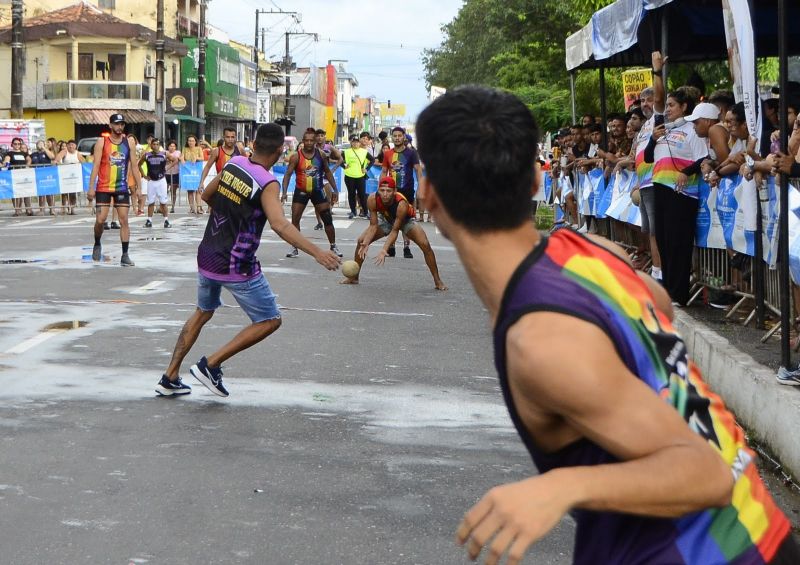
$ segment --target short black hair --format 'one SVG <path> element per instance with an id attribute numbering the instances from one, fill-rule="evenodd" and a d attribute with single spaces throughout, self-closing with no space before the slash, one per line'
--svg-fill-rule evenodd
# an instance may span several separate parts
<path id="1" fill-rule="evenodd" d="M 364 131 L 359 134 L 359 137 L 366 137 L 370 138 L 372 137 L 368 131 Z"/>
<path id="2" fill-rule="evenodd" d="M 598 124 L 594 123 L 589 125 L 588 126 L 589 132 L 592 133 L 602 133 L 602 127 Z"/>
<path id="3" fill-rule="evenodd" d="M 316 129 L 315 132 L 315 134 L 319 135 L 320 134 L 325 135 L 326 133 L 327 132 L 323 129 Z"/>
<path id="4" fill-rule="evenodd" d="M 284 142 L 284 131 L 280 125 L 273 123 L 259 125 L 253 144 L 254 152 L 261 154 L 272 154 L 283 148 Z"/>
<path id="5" fill-rule="evenodd" d="M 640 108 L 636 107 L 638 108 L 631 108 L 627 114 L 626 115 L 626 122 L 630 120 L 631 117 L 636 116 L 641 120 L 644 121 L 645 117 L 643 112 Z"/>
<path id="6" fill-rule="evenodd" d="M 225 132 L 231 132 L 236 133 L 236 129 L 232 127 L 228 126 L 224 128 L 223 129 L 223 136 Z"/>
<path id="7" fill-rule="evenodd" d="M 388 137 L 388 133 L 385 131 L 381 131 L 378 136 L 380 140 L 384 140 Z"/>
<path id="8" fill-rule="evenodd" d="M 717 90 L 712 92 L 708 98 L 708 102 L 714 104 L 718 103 L 723 104 L 727 106 L 731 106 L 735 104 L 735 99 L 733 93 L 729 91 L 723 90 Z"/>
<path id="9" fill-rule="evenodd" d="M 740 102 L 732 106 L 730 110 L 738 123 L 743 124 L 747 122 L 745 107 L 744 102 Z"/>
<path id="10" fill-rule="evenodd" d="M 538 150 L 539 132 L 535 119 L 526 105 L 510 93 L 481 86 L 469 85 L 450 90 L 427 107 L 418 117 L 416 128 L 420 158 L 425 164 L 426 174 L 451 217 L 461 225 L 476 233 L 512 229 L 530 221 L 535 162 Z"/>

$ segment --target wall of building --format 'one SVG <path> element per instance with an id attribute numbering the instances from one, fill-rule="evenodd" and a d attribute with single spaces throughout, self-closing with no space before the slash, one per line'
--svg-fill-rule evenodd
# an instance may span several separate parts
<path id="1" fill-rule="evenodd" d="M 34 109 L 25 109 L 23 115 L 25 119 L 41 119 L 45 121 L 45 129 L 47 137 L 53 137 L 59 140 L 67 141 L 75 137 L 75 125 L 71 115 L 68 111 L 59 110 L 53 111 L 37 111 Z"/>

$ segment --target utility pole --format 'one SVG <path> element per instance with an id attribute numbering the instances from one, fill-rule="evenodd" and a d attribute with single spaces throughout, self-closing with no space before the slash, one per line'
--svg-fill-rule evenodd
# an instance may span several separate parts
<path id="1" fill-rule="evenodd" d="M 205 73 L 206 51 L 206 41 L 205 37 L 206 33 L 205 25 L 206 17 L 206 0 L 200 0 L 200 20 L 198 32 L 198 48 L 199 52 L 198 71 L 197 115 L 200 120 L 198 131 L 200 139 L 204 139 L 205 133 Z"/>
<path id="2" fill-rule="evenodd" d="M 261 47 L 266 59 L 265 46 L 265 28 L 259 28 L 259 15 L 262 14 L 267 15 L 271 14 L 292 15 L 296 22 L 300 22 L 301 18 L 299 12 L 288 12 L 280 10 L 271 10 L 255 9 L 255 30 L 253 54 L 253 61 L 256 66 L 255 86 L 256 102 L 258 106 L 259 76 L 259 58 L 258 54 L 259 30 L 261 30 Z M 254 122 L 253 139 L 255 136 L 256 122 Z"/>
<path id="3" fill-rule="evenodd" d="M 290 136 L 291 128 L 291 121 L 289 116 L 291 88 L 291 78 L 290 76 L 292 61 L 290 54 L 290 36 L 297 35 L 313 36 L 316 41 L 318 41 L 318 34 L 314 33 L 300 32 L 285 32 L 285 46 L 284 69 L 286 75 L 285 98 L 285 134 Z"/>
<path id="4" fill-rule="evenodd" d="M 11 119 L 19 119 L 23 118 L 23 103 L 22 94 L 23 72 L 23 62 L 22 57 L 24 56 L 23 47 L 23 0 L 12 0 L 12 39 L 11 46 L 12 50 L 11 73 Z"/>
<path id="5" fill-rule="evenodd" d="M 156 42 L 156 90 L 155 94 L 156 108 L 156 112 L 155 137 L 161 139 L 164 144 L 164 132 L 165 134 L 164 115 L 165 111 L 164 104 L 165 95 L 164 88 L 164 76 L 165 72 L 164 51 L 164 0 L 157 0 L 157 19 Z"/>

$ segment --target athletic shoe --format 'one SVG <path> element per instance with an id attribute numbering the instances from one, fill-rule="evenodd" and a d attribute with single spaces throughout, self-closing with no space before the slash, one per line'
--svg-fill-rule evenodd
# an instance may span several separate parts
<path id="1" fill-rule="evenodd" d="M 368 214 L 364 213 L 360 213 L 358 217 L 363 219 L 367 219 L 369 218 Z"/>
<path id="2" fill-rule="evenodd" d="M 103 224 L 104 230 L 110 230 L 111 228 L 111 227 L 108 221 Z"/>
<path id="3" fill-rule="evenodd" d="M 394 245 L 393 245 L 388 249 L 387 253 L 388 257 L 395 257 L 396 255 L 396 249 Z"/>
<path id="4" fill-rule="evenodd" d="M 205 355 L 197 363 L 190 368 L 190 373 L 213 393 L 224 398 L 230 395 L 223 385 L 222 380 L 223 373 L 220 366 L 215 368 L 208 365 Z"/>
<path id="5" fill-rule="evenodd" d="M 163 375 L 158 384 L 156 385 L 155 392 L 162 396 L 185 395 L 191 393 L 191 387 L 183 383 L 179 376 L 175 381 L 170 381 L 166 375 Z"/>
<path id="6" fill-rule="evenodd" d="M 112 221 L 110 225 L 110 229 L 120 229 L 120 225 L 117 222 L 113 221 Z"/>
<path id="7" fill-rule="evenodd" d="M 299 254 L 298 250 L 296 247 L 292 247 L 291 251 L 285 255 L 288 258 L 298 258 Z"/>
<path id="8" fill-rule="evenodd" d="M 120 264 L 125 267 L 130 267 L 135 266 L 134 262 L 129 257 L 128 253 L 124 253 L 121 257 L 121 259 Z"/>
<path id="9" fill-rule="evenodd" d="M 791 386 L 800 386 L 800 368 L 795 368 L 794 370 L 790 370 L 780 366 L 776 379 L 779 384 Z"/>
<path id="10" fill-rule="evenodd" d="M 413 259 L 413 255 L 410 249 L 410 246 L 404 246 L 403 254 L 404 258 L 411 259 Z"/>
<path id="11" fill-rule="evenodd" d="M 92 256 L 92 260 L 96 262 L 100 261 L 102 256 L 101 253 L 101 245 L 96 243 L 93 247 Z"/>
<path id="12" fill-rule="evenodd" d="M 330 246 L 330 250 L 334 252 L 338 257 L 343 257 L 343 255 L 336 245 L 337 244 L 333 244 Z"/>
<path id="13" fill-rule="evenodd" d="M 152 226 L 152 221 L 148 218 L 145 223 L 144 226 L 146 228 L 151 228 Z"/>
<path id="14" fill-rule="evenodd" d="M 351 220 L 353 220 L 354 219 L 356 215 L 354 213 L 350 212 L 348 215 L 348 219 Z"/>
<path id="15" fill-rule="evenodd" d="M 322 230 L 323 228 L 323 224 L 318 222 L 314 228 L 316 230 Z"/>
<path id="16" fill-rule="evenodd" d="M 164 228 L 171 228 L 172 226 L 168 219 L 165 219 L 164 224 Z"/>

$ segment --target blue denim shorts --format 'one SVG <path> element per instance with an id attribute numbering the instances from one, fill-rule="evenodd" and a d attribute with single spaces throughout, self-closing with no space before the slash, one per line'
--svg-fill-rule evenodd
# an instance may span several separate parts
<path id="1" fill-rule="evenodd" d="M 249 280 L 240 282 L 229 282 L 210 279 L 198 272 L 198 296 L 197 305 L 200 310 L 208 312 L 213 311 L 222 306 L 221 295 L 222 288 L 226 288 L 233 296 L 241 308 L 254 323 L 277 319 L 281 317 L 275 297 L 264 274 Z"/>

